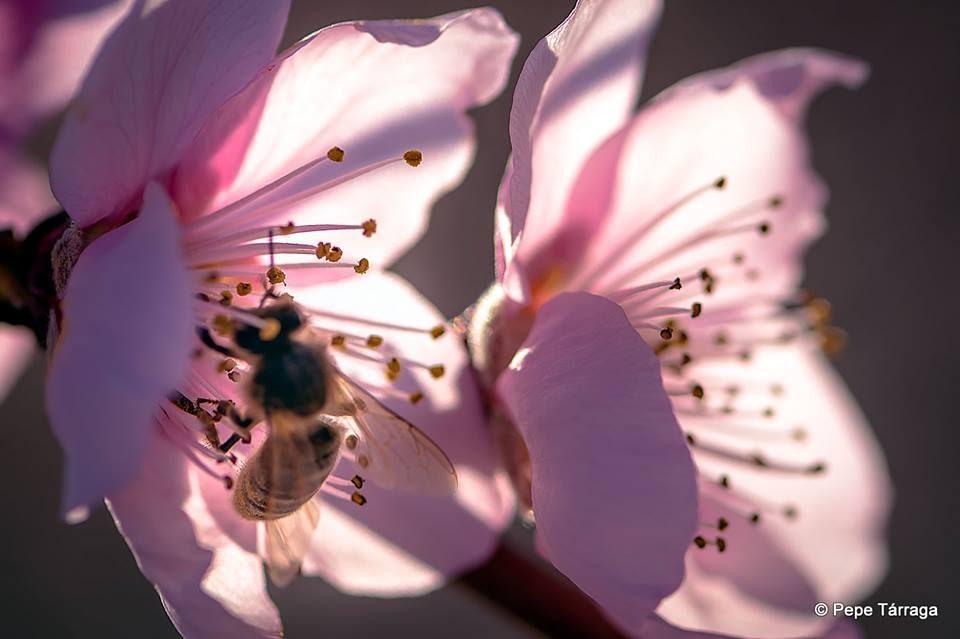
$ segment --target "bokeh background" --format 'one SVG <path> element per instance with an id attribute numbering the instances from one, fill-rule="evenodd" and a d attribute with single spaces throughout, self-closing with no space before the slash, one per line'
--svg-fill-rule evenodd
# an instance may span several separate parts
<path id="1" fill-rule="evenodd" d="M 643 99 L 692 73 L 728 64 L 746 56 L 785 46 L 816 45 L 856 55 L 872 63 L 873 77 L 860 92 L 830 91 L 813 106 L 809 121 L 815 165 L 831 187 L 829 231 L 809 252 L 807 284 L 834 302 L 837 323 L 850 331 L 850 344 L 836 364 L 871 420 L 888 458 L 898 497 L 889 530 L 893 561 L 887 578 L 869 601 L 940 605 L 940 618 L 926 621 L 874 618 L 863 623 L 869 638 L 960 637 L 957 584 L 958 482 L 957 356 L 960 331 L 952 329 L 958 315 L 956 254 L 958 243 L 957 111 L 960 104 L 960 12 L 952 2 L 822 0 L 763 3 L 755 0 L 669 0 L 651 52 Z M 143 578 L 104 510 L 97 512 L 87 523 L 71 528 L 57 520 L 62 455 L 48 428 L 42 408 L 43 367 L 39 357 L 0 409 L 2 436 L 0 538 L 0 635 L 7 637 L 176 637 L 153 590 Z M 508 149 L 506 127 L 511 97 L 509 92 L 475 114 L 480 143 L 476 163 L 461 187 L 438 202 L 428 235 L 397 267 L 448 315 L 455 315 L 477 297 L 492 278 L 492 209 Z M 342 597 L 318 580 L 302 580 L 276 595 L 290 637 L 536 637 L 532 632 L 462 590 L 450 588 L 416 600 L 383 600 Z M 323 25 L 354 18 L 424 17 L 483 3 L 462 0 L 359 0 L 348 2 L 295 1 L 287 33 L 287 44 Z M 493 2 L 524 37 L 513 78 L 531 47 L 565 17 L 573 0 Z M 54 126 L 33 145 L 41 155 L 55 132 Z"/>

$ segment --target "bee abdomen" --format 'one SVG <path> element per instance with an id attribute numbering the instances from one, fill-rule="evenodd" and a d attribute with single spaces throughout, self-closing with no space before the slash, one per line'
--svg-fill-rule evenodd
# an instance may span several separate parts
<path id="1" fill-rule="evenodd" d="M 279 519 L 295 512 L 316 494 L 334 467 L 338 458 L 341 439 L 340 431 L 330 426 L 321 423 L 309 433 L 271 435 L 243 467 L 235 483 L 233 498 L 234 507 L 243 518 L 256 521 Z"/>

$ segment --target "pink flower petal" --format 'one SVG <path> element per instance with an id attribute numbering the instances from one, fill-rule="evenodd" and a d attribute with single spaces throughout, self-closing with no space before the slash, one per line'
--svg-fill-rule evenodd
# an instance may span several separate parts
<path id="1" fill-rule="evenodd" d="M 33 334 L 26 328 L 5 326 L 0 326 L 0 403 L 4 400 L 17 381 L 36 350 L 36 341 Z"/>
<path id="2" fill-rule="evenodd" d="M 182 635 L 188 639 L 214 637 L 251 638 L 283 636 L 279 615 L 267 592 L 264 574 L 259 556 L 239 546 L 220 530 L 213 513 L 216 509 L 231 508 L 229 492 L 214 479 L 190 466 L 185 455 L 172 444 L 154 423 L 149 433 L 149 452 L 132 482 L 109 497 L 108 503 L 117 525 L 135 556 L 143 575 L 154 584 L 171 619 Z M 252 531 L 254 524 L 245 522 Z"/>
<path id="3" fill-rule="evenodd" d="M 520 233 L 524 233 L 523 251 L 529 256 L 552 238 L 562 224 L 566 201 L 575 177 L 593 149 L 624 122 L 634 106 L 644 67 L 646 50 L 659 16 L 660 3 L 650 0 L 580 0 L 568 18 L 560 26 L 538 43 L 526 62 L 515 91 L 510 127 L 513 151 L 501 189 L 498 219 L 498 275 L 503 276 L 508 262 L 512 261 L 513 245 Z"/>
<path id="4" fill-rule="evenodd" d="M 84 250 L 69 279 L 63 305 L 63 323 L 53 356 L 47 387 L 47 410 L 54 430 L 66 452 L 64 510 L 89 505 L 105 494 L 117 490 L 136 475 L 147 446 L 147 434 L 153 412 L 186 371 L 193 337 L 189 278 L 180 254 L 180 236 L 175 213 L 161 187 L 151 183 L 146 192 L 143 209 L 137 219 L 95 240 Z"/>
<path id="5" fill-rule="evenodd" d="M 343 163 L 325 161 L 247 207 L 249 217 L 259 223 L 296 222 L 357 224 L 371 217 L 378 221 L 377 235 L 359 244 L 356 257 L 367 256 L 375 266 L 385 266 L 411 246 L 424 231 L 431 204 L 462 178 L 474 154 L 473 128 L 464 111 L 495 98 L 505 84 L 518 39 L 493 9 L 475 9 L 427 20 L 345 23 L 321 30 L 269 65 L 257 81 L 220 111 L 196 141 L 176 178 L 176 199 L 193 218 L 243 197 L 324 155 L 335 145 L 346 151 Z M 396 161 L 328 190 L 321 190 L 325 183 L 384 160 Z M 400 159 L 405 150 L 422 150 L 423 164 L 413 169 Z M 327 269 L 322 276 L 339 277 L 347 272 Z M 303 193 L 319 188 L 321 193 L 302 200 Z"/>
<path id="6" fill-rule="evenodd" d="M 0 229 L 12 228 L 18 236 L 26 235 L 36 223 L 56 210 L 56 204 L 50 192 L 45 173 L 38 167 L 19 155 L 15 149 L 0 143 Z"/>
<path id="7" fill-rule="evenodd" d="M 9 130 L 22 134 L 38 120 L 64 107 L 74 93 L 98 46 L 129 5 L 128 0 L 95 0 L 81 3 L 74 0 L 22 0 L 18 2 L 6 2 L 0 9 L 0 32 L 15 42 L 0 46 L 0 68 L 3 90 L 0 94 L 0 123 Z"/>
<path id="8" fill-rule="evenodd" d="M 678 586 L 683 575 L 682 560 L 697 527 L 695 471 L 686 445 L 661 382 L 659 362 L 614 303 L 585 293 L 559 295 L 542 307 L 524 344 L 496 385 L 529 449 L 533 474 L 532 497 L 540 543 L 555 566 L 598 602 L 614 620 L 630 631 L 638 631 L 658 602 Z"/>
<path id="9" fill-rule="evenodd" d="M 749 363 L 720 360 L 704 361 L 690 372 L 699 379 L 720 379 L 727 383 L 765 387 L 775 384 L 784 388 L 773 419 L 762 425 L 772 431 L 802 428 L 806 437 L 800 441 L 787 437 L 763 440 L 762 453 L 767 459 L 802 467 L 824 462 L 826 471 L 815 474 L 758 468 L 747 464 L 725 465 L 732 490 L 754 497 L 757 504 L 794 505 L 798 514 L 794 521 L 763 508 L 761 523 L 753 526 L 730 512 L 745 507 L 731 504 L 732 497 L 717 488 L 701 500 L 701 520 L 715 519 L 720 512 L 732 522 L 725 535 L 728 549 L 724 554 L 694 550 L 689 555 L 687 577 L 680 589 L 663 603 L 657 612 L 671 622 L 685 627 L 760 637 L 802 636 L 824 631 L 825 621 L 812 615 L 813 602 L 857 601 L 871 591 L 885 571 L 886 557 L 883 530 L 892 499 L 883 457 L 864 419 L 840 379 L 819 353 L 797 344 L 789 347 L 768 347 L 755 350 Z M 719 473 L 718 460 L 698 453 L 697 464 L 709 477 Z M 738 403 L 737 409 L 756 411 L 768 398 L 758 397 Z M 744 445 L 735 438 L 719 440 L 736 451 Z"/>
<path id="10" fill-rule="evenodd" d="M 62 127 L 51 157 L 51 179 L 57 198 L 79 225 L 85 226 L 110 215 L 137 208 L 145 183 L 171 169 L 210 113 L 243 87 L 273 55 L 284 27 L 288 3 L 257 1 L 201 3 L 182 0 L 139 2 L 104 43 Z"/>
<path id="11" fill-rule="evenodd" d="M 426 496 L 398 489 L 386 490 L 368 482 L 362 491 L 369 501 L 361 508 L 348 501 L 323 496 L 319 529 L 303 567 L 306 574 L 318 574 L 340 589 L 349 593 L 384 596 L 409 595 L 434 589 L 451 577 L 487 559 L 496 545 L 500 532 L 510 524 L 514 511 L 513 496 L 484 423 L 479 398 L 461 338 L 450 332 L 435 340 L 427 334 L 349 322 L 331 322 L 321 317 L 324 326 L 355 334 L 375 333 L 385 340 L 380 350 L 428 364 L 443 363 L 446 372 L 436 380 L 425 370 L 404 364 L 404 371 L 392 387 L 400 397 L 387 395 L 384 366 L 339 354 L 337 364 L 355 380 L 434 440 L 458 469 L 459 488 L 449 497 Z M 412 286 L 393 274 L 370 274 L 347 281 L 299 290 L 297 302 L 355 316 L 427 329 L 442 323 L 444 318 Z M 347 477 L 365 472 L 343 459 L 337 472 Z M 409 392 L 422 391 L 425 398 L 413 406 L 407 399 Z"/>
<path id="12" fill-rule="evenodd" d="M 846 59 L 824 53 L 793 51 L 755 59 L 723 71 L 688 80 L 651 101 L 618 135 L 620 152 L 619 171 L 604 230 L 593 237 L 578 270 L 570 275 L 575 286 L 607 294 L 628 287 L 676 277 L 688 278 L 707 266 L 718 278 L 715 296 L 704 301 L 705 310 L 746 299 L 792 293 L 800 280 L 800 257 L 807 244 L 821 232 L 825 190 L 809 166 L 808 149 L 799 117 L 807 100 L 830 80 L 850 83 L 858 66 Z M 794 77 L 793 93 L 781 83 L 773 94 L 769 78 Z M 736 254 L 743 258 L 742 267 L 733 263 Z M 768 223 L 768 233 L 758 232 L 762 223 Z M 590 179 L 590 164 L 582 177 Z"/>

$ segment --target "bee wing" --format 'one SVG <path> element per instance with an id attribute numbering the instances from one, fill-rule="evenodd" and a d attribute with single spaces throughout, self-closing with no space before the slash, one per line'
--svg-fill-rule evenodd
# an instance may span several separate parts
<path id="1" fill-rule="evenodd" d="M 360 440 L 355 451 L 358 460 L 365 459 L 365 464 L 359 462 L 364 478 L 386 488 L 401 488 L 425 494 L 440 495 L 450 494 L 457 488 L 457 476 L 453 465 L 439 446 L 424 433 L 384 405 L 338 370 L 334 369 L 331 376 L 330 392 L 334 393 L 334 405 L 339 409 L 337 415 L 351 422 L 356 428 Z"/>
<path id="2" fill-rule="evenodd" d="M 285 517 L 265 522 L 266 538 L 265 562 L 270 579 L 278 587 L 286 587 L 299 573 L 301 564 L 308 549 L 319 519 L 319 508 L 312 498 L 293 513 Z"/>

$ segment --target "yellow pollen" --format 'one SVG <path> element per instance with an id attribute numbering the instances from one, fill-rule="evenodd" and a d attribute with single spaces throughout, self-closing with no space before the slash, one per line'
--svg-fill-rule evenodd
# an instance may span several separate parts
<path id="1" fill-rule="evenodd" d="M 377 228 L 377 224 L 375 220 L 371 218 L 365 221 L 361 224 L 362 232 L 365 237 L 372 237 L 376 232 Z"/>
<path id="2" fill-rule="evenodd" d="M 252 287 L 251 283 L 247 282 L 241 282 L 236 285 L 236 291 L 239 296 L 246 296 L 252 292 Z"/>
<path id="3" fill-rule="evenodd" d="M 233 326 L 229 318 L 224 315 L 216 315 L 213 319 L 212 326 L 217 333 L 222 336 L 230 336 L 233 332 Z"/>
<path id="4" fill-rule="evenodd" d="M 429 368 L 429 372 L 434 379 L 438 379 L 444 375 L 445 369 L 444 365 L 434 365 Z"/>
<path id="5" fill-rule="evenodd" d="M 221 362 L 218 366 L 218 370 L 221 372 L 229 372 L 234 370 L 238 366 L 237 361 L 231 358 L 227 358 Z"/>
<path id="6" fill-rule="evenodd" d="M 332 246 L 329 250 L 328 254 L 326 255 L 326 259 L 330 262 L 334 263 L 339 262 L 343 255 L 342 249 L 336 246 Z"/>
<path id="7" fill-rule="evenodd" d="M 279 267 L 273 266 L 266 271 L 266 275 L 267 279 L 270 284 L 280 284 L 285 282 L 285 273 Z"/>
<path id="8" fill-rule="evenodd" d="M 281 235 L 288 235 L 292 233 L 295 229 L 295 225 L 291 220 L 285 225 L 280 227 L 278 230 Z"/>
<path id="9" fill-rule="evenodd" d="M 414 405 L 418 403 L 422 400 L 424 396 L 422 392 L 417 391 L 412 393 L 411 393 L 409 397 L 409 401 Z"/>
<path id="10" fill-rule="evenodd" d="M 383 344 L 383 339 L 381 336 L 372 334 L 368 337 L 366 341 L 366 345 L 371 348 L 376 348 Z"/>
<path id="11" fill-rule="evenodd" d="M 417 150 L 409 150 L 403 154 L 403 159 L 409 166 L 414 167 L 418 167 L 422 162 L 423 157 L 421 151 Z"/>
<path id="12" fill-rule="evenodd" d="M 263 321 L 265 322 L 259 333 L 260 338 L 265 341 L 271 341 L 277 337 L 281 330 L 281 325 L 279 321 L 274 318 L 268 318 Z"/>
<path id="13" fill-rule="evenodd" d="M 331 339 L 331 345 L 335 347 L 344 347 L 346 339 L 344 335 L 334 335 Z"/>
<path id="14" fill-rule="evenodd" d="M 442 325 L 437 325 L 430 330 L 430 334 L 433 339 L 438 339 L 445 334 L 446 328 Z"/>
<path id="15" fill-rule="evenodd" d="M 220 298 L 219 303 L 224 306 L 230 306 L 233 300 L 233 294 L 229 291 L 222 291 Z"/>
<path id="16" fill-rule="evenodd" d="M 318 259 L 324 259 L 328 254 L 331 248 L 331 244 L 324 242 L 319 242 L 316 249 L 315 254 Z"/>
<path id="17" fill-rule="evenodd" d="M 365 258 L 361 258 L 356 266 L 354 266 L 354 271 L 359 274 L 364 274 L 368 271 L 370 266 L 369 261 Z"/>
<path id="18" fill-rule="evenodd" d="M 366 497 L 356 490 L 351 496 L 351 501 L 358 506 L 362 506 L 367 503 Z"/>
<path id="19" fill-rule="evenodd" d="M 335 146 L 328 150 L 327 155 L 328 159 L 334 162 L 342 162 L 344 159 L 345 153 L 343 149 L 339 147 Z"/>

